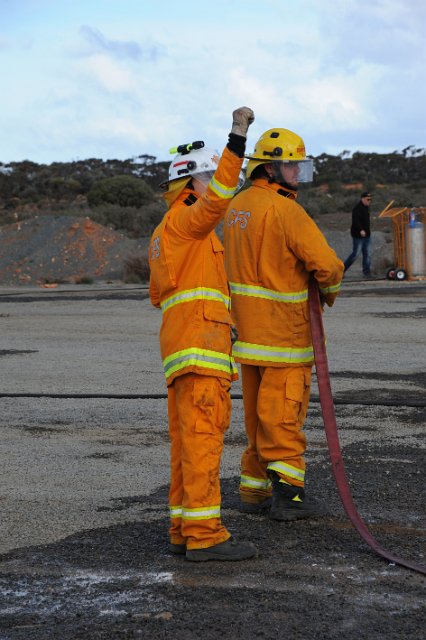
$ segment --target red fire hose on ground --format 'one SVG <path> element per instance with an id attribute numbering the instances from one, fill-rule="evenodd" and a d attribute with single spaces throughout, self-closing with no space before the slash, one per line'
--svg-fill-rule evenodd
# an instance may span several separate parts
<path id="1" fill-rule="evenodd" d="M 337 425 L 331 388 L 325 342 L 325 337 L 322 319 L 322 311 L 319 293 L 318 285 L 315 279 L 311 278 L 309 285 L 309 306 L 312 336 L 321 408 L 332 468 L 342 504 L 348 517 L 361 537 L 377 554 L 391 562 L 421 573 L 426 575 L 426 566 L 399 558 L 382 547 L 371 534 L 359 514 L 354 503 L 344 467 L 338 435 Z"/>

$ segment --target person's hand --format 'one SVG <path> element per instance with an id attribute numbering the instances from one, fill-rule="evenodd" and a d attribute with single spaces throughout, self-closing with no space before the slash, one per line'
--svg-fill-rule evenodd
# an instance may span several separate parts
<path id="1" fill-rule="evenodd" d="M 245 137 L 247 136 L 247 132 L 249 127 L 255 120 L 254 113 L 251 108 L 245 107 L 241 107 L 233 111 L 233 121 L 232 126 L 231 133 Z"/>
<path id="2" fill-rule="evenodd" d="M 364 238 L 365 236 L 366 238 L 366 232 L 363 230 L 360 231 L 360 236 Z"/>

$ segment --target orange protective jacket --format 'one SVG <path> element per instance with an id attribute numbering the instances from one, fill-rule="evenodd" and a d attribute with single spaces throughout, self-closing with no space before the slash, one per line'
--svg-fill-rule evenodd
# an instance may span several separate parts
<path id="1" fill-rule="evenodd" d="M 312 364 L 314 359 L 308 310 L 308 282 L 311 272 L 318 281 L 323 299 L 331 307 L 340 288 L 344 265 L 328 244 L 318 227 L 301 206 L 296 203 L 294 194 L 262 178 L 255 181 L 250 188 L 239 193 L 233 200 L 228 210 L 224 225 L 225 243 L 225 263 L 232 296 L 232 314 L 238 329 L 238 341 L 234 344 L 233 355 L 241 363 L 271 367 L 302 366 Z"/>
<path id="2" fill-rule="evenodd" d="M 194 192 L 186 188 L 173 204 L 153 233 L 150 244 L 150 297 L 153 305 L 162 309 L 163 317 L 160 333 L 160 346 L 167 385 L 171 384 L 176 377 L 191 372 L 199 374 L 234 379 L 238 376 L 231 354 L 231 338 L 230 295 L 224 265 L 223 246 L 213 230 L 224 216 L 230 198 L 234 196 L 243 160 L 226 147 L 205 194 L 194 202 Z"/>

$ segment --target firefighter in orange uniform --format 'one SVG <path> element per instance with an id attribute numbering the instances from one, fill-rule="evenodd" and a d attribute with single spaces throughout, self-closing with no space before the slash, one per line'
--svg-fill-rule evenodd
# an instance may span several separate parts
<path id="1" fill-rule="evenodd" d="M 232 379 L 237 378 L 237 370 L 231 354 L 232 321 L 229 313 L 230 295 L 224 267 L 223 247 L 214 230 L 225 214 L 227 206 L 239 185 L 248 127 L 254 119 L 253 111 L 245 106 L 233 111 L 233 123 L 228 143 L 221 157 L 213 150 L 205 148 L 203 141 L 180 146 L 169 168 L 169 179 L 165 184 L 165 198 L 170 208 L 152 235 L 150 246 L 150 296 L 152 304 L 162 310 L 160 345 L 168 392 L 169 433 L 171 444 L 171 479 L 169 495 L 170 518 L 170 552 L 185 555 L 189 561 L 223 560 L 243 560 L 257 555 L 252 543 L 236 541 L 221 522 L 220 511 L 221 502 L 219 472 L 224 434 L 229 425 L 231 412 L 230 388 Z"/>
<path id="2" fill-rule="evenodd" d="M 240 192 L 230 203 L 225 220 L 225 261 L 232 299 L 232 314 L 237 326 L 238 338 L 233 347 L 234 359 L 241 364 L 245 423 L 248 445 L 242 456 L 240 487 L 241 509 L 246 512 L 261 512 L 270 507 L 269 516 L 276 520 L 292 520 L 309 516 L 315 512 L 312 501 L 306 499 L 304 489 L 306 440 L 303 430 L 310 394 L 311 370 L 314 358 L 308 311 L 308 282 L 311 275 L 316 278 L 320 288 L 322 302 L 331 307 L 339 290 L 343 272 L 343 264 L 330 247 L 314 222 L 296 201 L 298 183 L 312 180 L 313 162 L 306 157 L 304 142 L 298 135 L 286 129 L 277 128 L 266 131 L 259 139 L 252 154 L 248 156 L 247 176 L 252 182 L 249 188 Z"/>

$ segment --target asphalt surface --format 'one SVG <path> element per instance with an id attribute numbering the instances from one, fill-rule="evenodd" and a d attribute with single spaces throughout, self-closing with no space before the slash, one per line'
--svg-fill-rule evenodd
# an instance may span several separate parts
<path id="1" fill-rule="evenodd" d="M 256 559 L 238 563 L 191 563 L 167 553 L 167 506 L 168 452 L 165 389 L 157 342 L 160 314 L 150 307 L 145 287 L 101 286 L 60 286 L 53 291 L 34 287 L 0 289 L 1 441 L 0 492 L 1 525 L 0 548 L 0 639 L 175 638 L 272 638 L 424 638 L 426 577 L 378 558 L 355 532 L 344 514 L 331 472 L 315 382 L 307 422 L 307 491 L 323 503 L 322 516 L 305 521 L 281 524 L 260 516 L 247 516 L 238 511 L 239 460 L 244 444 L 239 383 L 234 386 L 233 416 L 222 461 L 222 520 L 236 537 L 254 542 L 260 551 Z M 426 286 L 425 282 L 348 281 L 334 308 L 325 313 L 330 371 L 345 465 L 355 501 L 371 532 L 385 548 L 407 559 L 426 564 L 425 403 L 425 344 Z"/>

